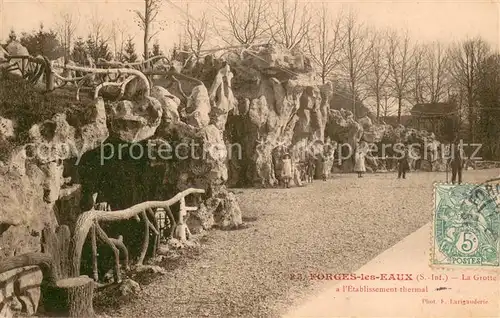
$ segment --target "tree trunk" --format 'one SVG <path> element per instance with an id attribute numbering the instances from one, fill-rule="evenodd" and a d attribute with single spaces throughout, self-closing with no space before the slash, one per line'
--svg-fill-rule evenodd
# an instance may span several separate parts
<path id="1" fill-rule="evenodd" d="M 469 132 L 470 136 L 469 136 L 472 143 L 476 142 L 475 141 L 475 126 L 473 108 L 473 101 L 472 92 L 469 91 L 468 94 L 468 110 L 469 128 Z"/>
<path id="2" fill-rule="evenodd" d="M 380 97 L 378 93 L 376 95 L 377 114 L 376 117 L 377 118 L 377 122 L 379 122 L 380 112 Z"/>
<path id="3" fill-rule="evenodd" d="M 87 276 L 79 276 L 60 280 L 53 284 L 49 284 L 45 287 L 44 296 L 44 308 L 47 312 L 63 314 L 63 315 L 71 317 L 93 317 L 94 315 L 93 303 L 92 303 L 94 287 L 95 287 L 93 280 Z"/>
<path id="4" fill-rule="evenodd" d="M 354 90 L 355 88 L 355 84 L 353 83 L 351 84 L 352 100 L 352 109 L 354 117 L 354 119 L 357 119 L 356 108 L 356 95 Z"/>
<path id="5" fill-rule="evenodd" d="M 402 103 L 402 98 L 400 97 L 398 97 L 398 124 L 401 124 L 401 119 Z"/>
<path id="6" fill-rule="evenodd" d="M 145 3 L 144 25 L 144 37 L 143 41 L 144 49 L 144 60 L 148 60 L 148 45 L 149 31 L 149 27 L 150 21 L 149 23 L 150 13 L 150 0 L 146 0 Z"/>

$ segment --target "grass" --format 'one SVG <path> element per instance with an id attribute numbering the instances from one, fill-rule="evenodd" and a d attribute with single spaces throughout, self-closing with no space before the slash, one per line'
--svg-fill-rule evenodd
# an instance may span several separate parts
<path id="1" fill-rule="evenodd" d="M 15 125 L 15 137 L 10 140 L 3 140 L 0 144 L 1 159 L 5 159 L 15 147 L 26 143 L 27 139 L 27 133 L 33 125 L 51 119 L 55 114 L 60 113 L 66 114 L 68 123 L 77 128 L 91 122 L 95 114 L 95 109 L 93 100 L 82 94 L 81 101 L 76 101 L 75 92 L 67 89 L 57 89 L 52 92 L 45 93 L 33 85 L 21 79 L 11 79 L 3 78 L 0 82 L 0 116 L 14 121 Z"/>

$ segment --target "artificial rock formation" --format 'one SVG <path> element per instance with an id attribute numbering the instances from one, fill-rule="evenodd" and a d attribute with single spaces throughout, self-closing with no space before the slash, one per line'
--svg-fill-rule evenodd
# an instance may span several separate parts
<path id="1" fill-rule="evenodd" d="M 121 140 L 125 142 L 133 143 L 141 141 L 153 136 L 161 121 L 163 113 L 163 109 L 161 104 L 156 98 L 150 97 L 145 97 L 141 100 L 137 101 L 122 100 L 110 104 L 109 118 L 112 134 Z"/>
<path id="2" fill-rule="evenodd" d="M 308 59 L 300 54 L 275 45 L 264 45 L 245 50 L 240 54 L 228 54 L 227 62 L 235 71 L 232 90 L 238 103 L 228 121 L 226 132 L 228 140 L 232 145 L 238 144 L 240 148 L 238 159 L 233 152 L 229 163 L 230 171 L 230 184 L 251 184 L 264 187 L 277 185 L 280 178 L 279 157 L 284 149 L 295 152 L 293 156 L 296 162 L 305 156 L 297 152 L 299 148 L 293 146 L 304 141 L 311 142 L 324 139 L 324 129 L 327 121 L 328 105 L 332 90 L 331 84 L 322 85 L 313 77 Z"/>

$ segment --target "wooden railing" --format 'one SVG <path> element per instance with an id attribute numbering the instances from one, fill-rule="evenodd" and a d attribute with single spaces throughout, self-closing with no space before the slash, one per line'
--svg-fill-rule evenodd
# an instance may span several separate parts
<path id="1" fill-rule="evenodd" d="M 80 272 L 80 264 L 83 245 L 90 230 L 93 248 L 93 268 L 95 273 L 97 270 L 96 254 L 97 255 L 95 244 L 97 237 L 106 244 L 110 246 L 114 253 L 115 263 L 115 282 L 121 282 L 119 258 L 119 251 L 113 239 L 110 239 L 99 224 L 101 221 L 105 222 L 125 220 L 133 218 L 140 220 L 141 218 L 144 223 L 144 240 L 140 256 L 136 265 L 142 265 L 149 245 L 149 232 L 150 228 L 158 237 L 159 234 L 158 229 L 149 221 L 148 214 L 154 217 L 153 209 L 158 208 L 170 209 L 168 208 L 179 201 L 181 205 L 180 220 L 182 220 L 182 216 L 189 208 L 185 206 L 185 197 L 191 194 L 200 194 L 206 192 L 201 189 L 189 188 L 177 194 L 171 199 L 164 201 L 149 201 L 138 204 L 126 209 L 115 211 L 106 211 L 98 210 L 94 208 L 81 214 L 76 221 L 75 231 L 72 238 L 71 257 L 71 263 L 72 276 L 77 276 Z"/>

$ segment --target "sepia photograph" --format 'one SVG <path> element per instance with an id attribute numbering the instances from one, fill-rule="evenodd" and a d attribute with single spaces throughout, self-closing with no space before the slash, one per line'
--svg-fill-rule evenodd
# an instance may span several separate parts
<path id="1" fill-rule="evenodd" d="M 261 317 L 265 318 L 384 317 L 500 317 L 500 2 L 493 0 L 91 0 L 0 0 L 0 317 Z"/>

